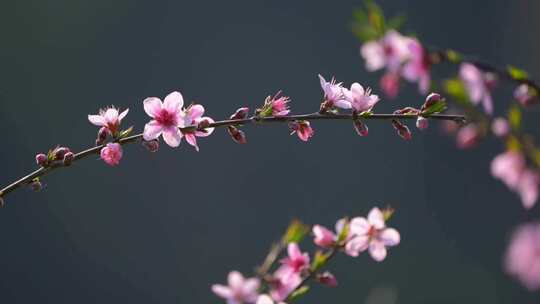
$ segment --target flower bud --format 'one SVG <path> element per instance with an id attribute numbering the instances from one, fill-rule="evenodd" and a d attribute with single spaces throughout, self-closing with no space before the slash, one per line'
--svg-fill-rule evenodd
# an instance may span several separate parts
<path id="1" fill-rule="evenodd" d="M 234 141 L 239 144 L 243 144 L 247 143 L 247 140 L 244 132 L 236 127 L 234 126 L 229 126 L 227 129 L 229 134 Z"/>
<path id="2" fill-rule="evenodd" d="M 63 165 L 66 166 L 70 166 L 72 164 L 74 157 L 75 156 L 73 152 L 67 152 L 64 156 L 63 161 Z"/>
<path id="3" fill-rule="evenodd" d="M 405 140 L 410 140 L 412 137 L 412 135 L 408 127 L 402 123 L 397 120 L 393 120 L 392 123 L 392 125 L 397 132 L 398 135 Z"/>
<path id="4" fill-rule="evenodd" d="M 202 119 L 198 124 L 198 129 L 203 129 L 208 128 L 211 123 L 212 122 L 208 119 Z"/>
<path id="5" fill-rule="evenodd" d="M 238 109 L 237 109 L 235 113 L 230 116 L 230 119 L 243 119 L 247 118 L 247 117 L 249 113 L 249 108 L 245 107 L 243 107 Z"/>
<path id="6" fill-rule="evenodd" d="M 430 93 L 426 98 L 425 102 L 422 107 L 421 110 L 425 110 L 425 109 L 442 100 L 442 98 L 440 94 L 436 93 Z"/>
<path id="7" fill-rule="evenodd" d="M 105 127 L 101 127 L 103 128 L 100 128 L 97 134 L 96 143 L 96 145 L 101 145 L 105 142 L 107 138 L 110 133 L 109 129 Z"/>
<path id="8" fill-rule="evenodd" d="M 36 162 L 39 166 L 46 167 L 48 163 L 48 158 L 45 154 L 41 153 L 39 154 L 37 154 L 35 158 L 36 160 Z"/>
<path id="9" fill-rule="evenodd" d="M 56 148 L 54 153 L 55 157 L 55 160 L 63 160 L 64 157 L 66 153 L 70 152 L 70 149 L 66 147 L 58 147 L 60 148 Z"/>
<path id="10" fill-rule="evenodd" d="M 143 139 L 142 144 L 148 151 L 153 153 L 158 151 L 159 149 L 159 142 L 156 140 L 144 141 Z"/>
<path id="11" fill-rule="evenodd" d="M 111 166 L 115 166 L 118 165 L 123 155 L 123 150 L 121 145 L 117 143 L 108 143 L 105 147 L 101 149 L 100 154 L 101 159 L 106 163 Z"/>
<path id="12" fill-rule="evenodd" d="M 337 287 L 338 283 L 337 280 L 333 274 L 327 271 L 325 271 L 325 272 L 317 274 L 316 278 L 318 282 L 329 287 Z"/>
<path id="13" fill-rule="evenodd" d="M 357 119 L 356 118 L 353 122 L 353 124 L 354 128 L 358 135 L 363 136 L 367 136 L 368 134 L 368 128 L 361 120 Z"/>
<path id="14" fill-rule="evenodd" d="M 34 179 L 33 181 L 29 183 L 29 186 L 32 191 L 37 192 L 41 191 L 43 187 L 42 186 L 41 181 L 40 183 L 39 179 Z"/>
<path id="15" fill-rule="evenodd" d="M 526 84 L 522 84 L 516 88 L 514 92 L 514 97 L 522 106 L 526 107 L 532 104 L 540 102 L 540 98 L 538 96 L 538 92 L 537 92 L 532 88 Z"/>
<path id="16" fill-rule="evenodd" d="M 421 130 L 424 130 L 428 128 L 429 122 L 427 118 L 420 116 L 417 119 L 416 123 L 416 127 Z"/>

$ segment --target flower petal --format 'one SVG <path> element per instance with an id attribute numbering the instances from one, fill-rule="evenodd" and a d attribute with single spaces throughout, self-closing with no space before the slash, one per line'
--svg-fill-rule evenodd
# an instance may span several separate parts
<path id="1" fill-rule="evenodd" d="M 97 126 L 105 126 L 106 124 L 106 122 L 104 117 L 100 115 L 88 115 L 88 120 L 93 124 Z"/>
<path id="2" fill-rule="evenodd" d="M 118 119 L 120 121 L 128 114 L 129 110 L 130 109 L 127 109 L 125 110 L 121 113 L 119 114 Z"/>
<path id="3" fill-rule="evenodd" d="M 346 243 L 345 248 L 345 253 L 350 256 L 357 257 L 359 254 L 367 249 L 369 244 L 369 237 L 365 235 L 363 236 L 356 236 Z"/>
<path id="4" fill-rule="evenodd" d="M 369 212 L 367 220 L 368 220 L 369 224 L 373 225 L 376 229 L 381 229 L 385 227 L 385 222 L 384 217 L 382 212 L 379 208 L 375 207 Z"/>
<path id="5" fill-rule="evenodd" d="M 148 97 L 150 98 L 146 98 L 143 102 L 144 109 L 148 116 L 152 117 L 153 118 L 158 115 L 162 108 L 162 103 L 160 99 L 155 97 Z"/>
<path id="6" fill-rule="evenodd" d="M 179 129 L 175 127 L 170 127 L 163 130 L 163 138 L 166 143 L 171 147 L 177 147 L 180 145 L 183 135 Z"/>
<path id="7" fill-rule="evenodd" d="M 151 140 L 155 139 L 159 137 L 163 131 L 163 128 L 161 124 L 160 124 L 155 120 L 151 121 L 145 125 L 143 135 L 144 140 L 148 141 Z"/>
<path id="8" fill-rule="evenodd" d="M 381 241 L 372 240 L 369 245 L 369 252 L 372 257 L 375 261 L 380 262 L 384 260 L 387 254 L 387 251 L 385 246 L 384 243 L 380 242 Z"/>
<path id="9" fill-rule="evenodd" d="M 191 120 L 193 122 L 200 118 L 204 114 L 205 110 L 203 106 L 199 104 L 195 104 L 190 107 L 188 112 L 187 115 L 187 119 Z"/>
<path id="10" fill-rule="evenodd" d="M 352 93 L 354 99 L 359 98 L 359 97 L 364 95 L 365 91 L 363 87 L 363 86 L 358 83 L 353 83 L 350 90 Z"/>
<path id="11" fill-rule="evenodd" d="M 350 230 L 352 234 L 363 236 L 361 235 L 366 235 L 370 229 L 371 226 L 369 222 L 363 217 L 356 217 L 351 220 L 350 225 Z"/>
<path id="12" fill-rule="evenodd" d="M 228 276 L 228 283 L 230 287 L 234 290 L 238 290 L 242 288 L 244 284 L 244 280 L 245 281 L 243 276 L 240 272 L 236 271 L 231 271 Z"/>
<path id="13" fill-rule="evenodd" d="M 274 303 L 273 299 L 269 296 L 265 294 L 258 296 L 258 298 L 256 304 L 274 304 Z"/>
<path id="14" fill-rule="evenodd" d="M 395 246 L 399 244 L 400 242 L 400 235 L 398 231 L 396 229 L 392 228 L 387 228 L 383 230 L 382 230 L 379 235 L 379 239 L 383 242 L 385 246 Z"/>
<path id="15" fill-rule="evenodd" d="M 188 133 L 184 135 L 186 139 L 186 140 L 191 146 L 195 147 L 196 151 L 199 151 L 199 148 L 197 144 L 196 136 L 192 133 Z"/>
<path id="16" fill-rule="evenodd" d="M 231 298 L 233 297 L 233 293 L 231 289 L 229 287 L 222 285 L 216 284 L 211 286 L 211 288 L 214 293 L 218 296 L 225 299 Z"/>
<path id="17" fill-rule="evenodd" d="M 163 107 L 169 111 L 171 112 L 175 112 L 178 110 L 182 108 L 184 103 L 183 98 L 180 92 L 174 91 L 165 97 Z"/>
<path id="18" fill-rule="evenodd" d="M 287 250 L 289 257 L 293 259 L 296 258 L 301 257 L 302 255 L 301 251 L 297 243 L 289 243 Z"/>

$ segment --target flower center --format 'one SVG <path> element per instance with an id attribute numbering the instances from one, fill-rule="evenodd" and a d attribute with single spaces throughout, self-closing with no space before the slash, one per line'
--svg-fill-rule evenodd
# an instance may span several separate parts
<path id="1" fill-rule="evenodd" d="M 176 116 L 175 114 L 170 112 L 165 109 L 162 109 L 160 113 L 155 118 L 160 124 L 166 127 L 173 126 L 177 125 L 176 124 Z"/>

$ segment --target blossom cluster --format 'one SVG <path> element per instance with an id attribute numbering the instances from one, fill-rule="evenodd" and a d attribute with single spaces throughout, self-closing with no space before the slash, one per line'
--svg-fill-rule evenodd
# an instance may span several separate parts
<path id="1" fill-rule="evenodd" d="M 387 227 L 385 222 L 392 216 L 393 210 L 382 210 L 375 207 L 369 213 L 367 217 L 357 217 L 350 219 L 341 219 L 336 223 L 334 232 L 321 225 L 312 226 L 313 243 L 321 250 L 327 250 L 327 252 L 319 251 L 312 257 L 306 252 L 302 252 L 297 242 L 288 242 L 286 256 L 281 259 L 276 269 L 270 274 L 262 274 L 258 277 L 246 278 L 237 271 L 231 271 L 228 276 L 228 285 L 214 284 L 211 290 L 218 296 L 224 299 L 230 304 L 253 303 L 262 304 L 287 301 L 307 283 L 307 279 L 311 278 L 324 285 L 332 287 L 337 286 L 337 279 L 331 272 L 319 270 L 337 251 L 341 251 L 350 256 L 355 257 L 366 250 L 376 262 L 381 262 L 387 257 L 387 247 L 395 246 L 400 243 L 400 234 L 396 229 Z"/>

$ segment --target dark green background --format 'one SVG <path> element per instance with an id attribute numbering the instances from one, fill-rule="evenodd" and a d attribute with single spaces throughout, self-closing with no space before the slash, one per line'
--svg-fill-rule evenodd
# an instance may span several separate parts
<path id="1" fill-rule="evenodd" d="M 150 154 L 138 145 L 128 146 L 120 166 L 112 169 L 94 157 L 77 163 L 69 170 L 61 170 L 45 178 L 46 190 L 37 194 L 25 189 L 7 197 L 8 207 L 0 211 L 0 302 L 8 303 L 219 303 L 209 289 L 212 283 L 225 281 L 228 270 L 237 269 L 247 273 L 263 258 L 271 241 L 275 240 L 293 217 L 330 226 L 342 215 L 364 215 L 373 205 L 397 207 L 397 213 L 391 224 L 402 232 L 402 244 L 380 265 L 364 255 L 356 259 L 340 256 L 332 268 L 340 283 L 340 289 L 315 288 L 302 303 L 365 303 L 369 295 L 384 293 L 380 304 L 403 303 L 534 303 L 539 294 L 531 294 L 502 272 L 502 255 L 512 228 L 522 221 L 538 216 L 538 206 L 531 214 L 524 211 L 517 197 L 489 175 L 489 163 L 502 145 L 491 139 L 474 151 L 461 152 L 434 127 L 404 143 L 386 122 L 369 122 L 370 137 L 358 138 L 348 123 L 315 122 L 316 135 L 307 145 L 288 135 L 286 126 L 246 127 L 249 145 L 235 145 L 222 129 L 200 143 L 201 153 L 184 144 L 177 150 L 164 147 L 156 154 Z M 180 90 L 186 99 L 204 104 L 210 117 L 225 118 L 239 106 L 257 107 L 266 96 L 282 88 L 293 100 L 293 112 L 315 111 L 322 97 L 316 74 L 333 75 L 348 83 L 355 81 L 377 88 L 378 75 L 365 72 L 357 44 L 349 29 L 352 9 L 361 5 L 361 1 L 249 1 L 3 0 L 0 6 L 0 115 L 2 132 L 0 184 L 6 184 L 34 167 L 34 155 L 58 143 L 80 150 L 92 144 L 97 130 L 85 117 L 110 103 L 131 110 L 124 123 L 140 130 L 147 119 L 141 103 L 146 96 L 163 96 L 173 90 Z M 405 11 L 409 17 L 408 27 L 428 43 L 456 48 L 499 64 L 512 63 L 539 75 L 538 1 L 508 1 L 387 1 L 380 1 L 389 14 Z M 398 100 L 380 102 L 376 111 L 390 111 L 400 106 L 422 104 L 415 87 L 408 85 Z M 502 112 L 510 97 L 508 89 L 496 96 L 496 111 Z"/>

